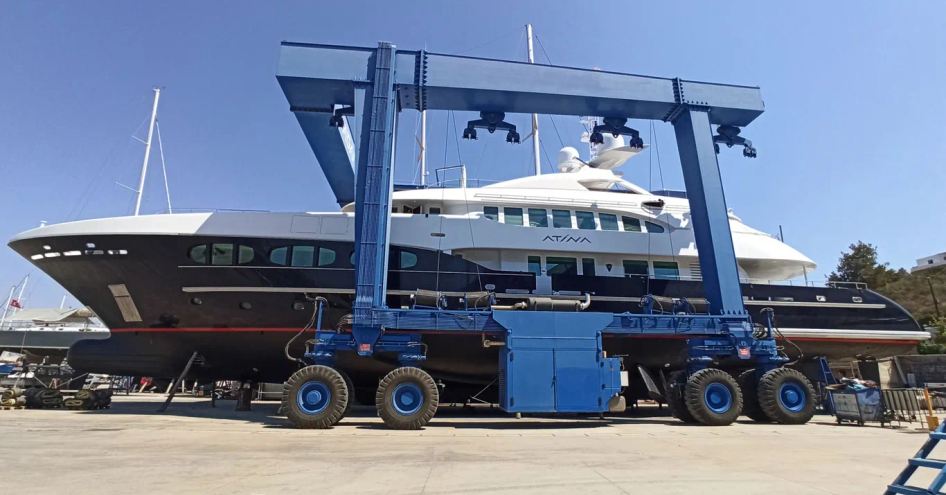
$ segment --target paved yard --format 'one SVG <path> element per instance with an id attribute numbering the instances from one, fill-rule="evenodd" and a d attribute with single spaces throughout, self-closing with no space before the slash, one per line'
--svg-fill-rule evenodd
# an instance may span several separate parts
<path id="1" fill-rule="evenodd" d="M 927 437 L 924 432 L 836 425 L 824 416 L 805 426 L 779 426 L 742 422 L 726 427 L 688 426 L 666 417 L 620 417 L 607 420 L 515 418 L 489 411 L 443 410 L 425 430 L 412 432 L 386 430 L 370 408 L 359 409 L 332 430 L 291 430 L 284 419 L 275 416 L 275 403 L 256 403 L 251 413 L 234 413 L 233 402 L 222 402 L 213 410 L 206 399 L 178 398 L 166 414 L 155 413 L 162 397 L 141 395 L 116 398 L 111 410 L 90 412 L 55 410 L 0 411 L 0 477 L 4 493 L 126 494 L 130 493 L 269 494 L 302 492 L 325 494 L 489 493 L 672 494 L 880 494 Z"/>

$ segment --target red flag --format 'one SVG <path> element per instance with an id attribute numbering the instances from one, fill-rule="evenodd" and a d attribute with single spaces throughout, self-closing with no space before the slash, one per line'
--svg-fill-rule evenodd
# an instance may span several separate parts
<path id="1" fill-rule="evenodd" d="M 16 299 L 11 299 L 10 304 L 11 307 L 19 309 L 22 309 L 22 306 L 20 302 Z"/>

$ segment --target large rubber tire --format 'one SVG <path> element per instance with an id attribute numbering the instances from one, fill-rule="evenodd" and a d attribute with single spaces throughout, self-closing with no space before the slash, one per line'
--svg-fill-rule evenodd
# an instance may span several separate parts
<path id="1" fill-rule="evenodd" d="M 341 370 L 335 370 L 340 374 L 344 380 L 348 391 L 348 401 L 345 409 L 343 413 L 343 418 L 349 415 L 355 402 L 355 390 L 353 382 L 350 377 L 347 373 Z"/>
<path id="2" fill-rule="evenodd" d="M 759 404 L 758 397 L 758 381 L 755 369 L 750 369 L 740 374 L 737 380 L 743 396 L 743 414 L 757 422 L 768 423 L 772 421 L 765 413 Z"/>
<path id="3" fill-rule="evenodd" d="M 332 427 L 340 421 L 344 415 L 349 402 L 348 388 L 342 375 L 334 369 L 326 366 L 317 365 L 305 367 L 295 372 L 284 385 L 282 405 L 290 422 L 297 428 L 306 429 L 323 429 Z"/>
<path id="4" fill-rule="evenodd" d="M 808 379 L 800 372 L 791 368 L 778 368 L 769 371 L 763 375 L 758 384 L 758 400 L 763 411 L 773 421 L 783 424 L 803 424 L 808 422 L 814 414 L 816 392 Z"/>
<path id="5" fill-rule="evenodd" d="M 668 378 L 669 389 L 667 395 L 668 406 L 672 416 L 686 423 L 692 424 L 698 422 L 690 413 L 686 405 L 684 394 L 686 382 L 686 371 L 678 371 L 670 374 Z"/>
<path id="6" fill-rule="evenodd" d="M 436 413 L 439 402 L 439 389 L 431 376 L 419 368 L 407 366 L 397 368 L 388 373 L 380 382 L 375 397 L 376 407 L 379 415 L 387 426 L 394 429 L 407 430 L 417 430 L 425 426 Z"/>
<path id="7" fill-rule="evenodd" d="M 710 426 L 721 426 L 728 425 L 735 421 L 741 413 L 743 405 L 743 399 L 738 383 L 730 374 L 722 370 L 714 368 L 705 368 L 692 374 L 687 380 L 684 396 L 689 413 L 700 423 Z"/>

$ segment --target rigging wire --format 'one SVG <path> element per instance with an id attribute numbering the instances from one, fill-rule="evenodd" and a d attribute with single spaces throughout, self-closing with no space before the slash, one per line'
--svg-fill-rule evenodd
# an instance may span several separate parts
<path id="1" fill-rule="evenodd" d="M 172 214 L 173 212 L 171 204 L 171 200 L 167 175 L 165 159 L 159 123 L 156 119 L 155 124 L 156 128 L 161 166 L 165 189 L 168 209 L 168 214 Z"/>

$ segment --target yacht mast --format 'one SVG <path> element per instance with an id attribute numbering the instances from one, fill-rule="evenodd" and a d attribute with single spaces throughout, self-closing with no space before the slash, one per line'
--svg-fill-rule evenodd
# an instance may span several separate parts
<path id="1" fill-rule="evenodd" d="M 15 315 L 21 308 L 23 301 L 23 295 L 30 278 L 30 274 L 27 274 L 22 283 L 19 290 L 16 299 L 18 305 L 13 308 L 12 315 Z"/>
<path id="2" fill-rule="evenodd" d="M 147 171 L 151 148 L 157 113 L 160 94 L 160 87 L 153 88 L 154 93 L 154 97 L 152 113 L 150 119 L 149 129 L 146 143 L 145 144 L 145 150 L 138 187 L 136 193 L 136 201 L 134 213 L 135 217 L 139 215 Z"/>
<path id="3" fill-rule="evenodd" d="M 538 121 L 538 115 L 534 112 L 532 115 L 532 129 L 533 149 L 534 167 L 535 175 L 541 175 L 540 147 Z M 526 25 L 527 38 L 528 63 L 533 64 L 534 62 L 533 33 L 533 28 L 531 23 Z"/>

